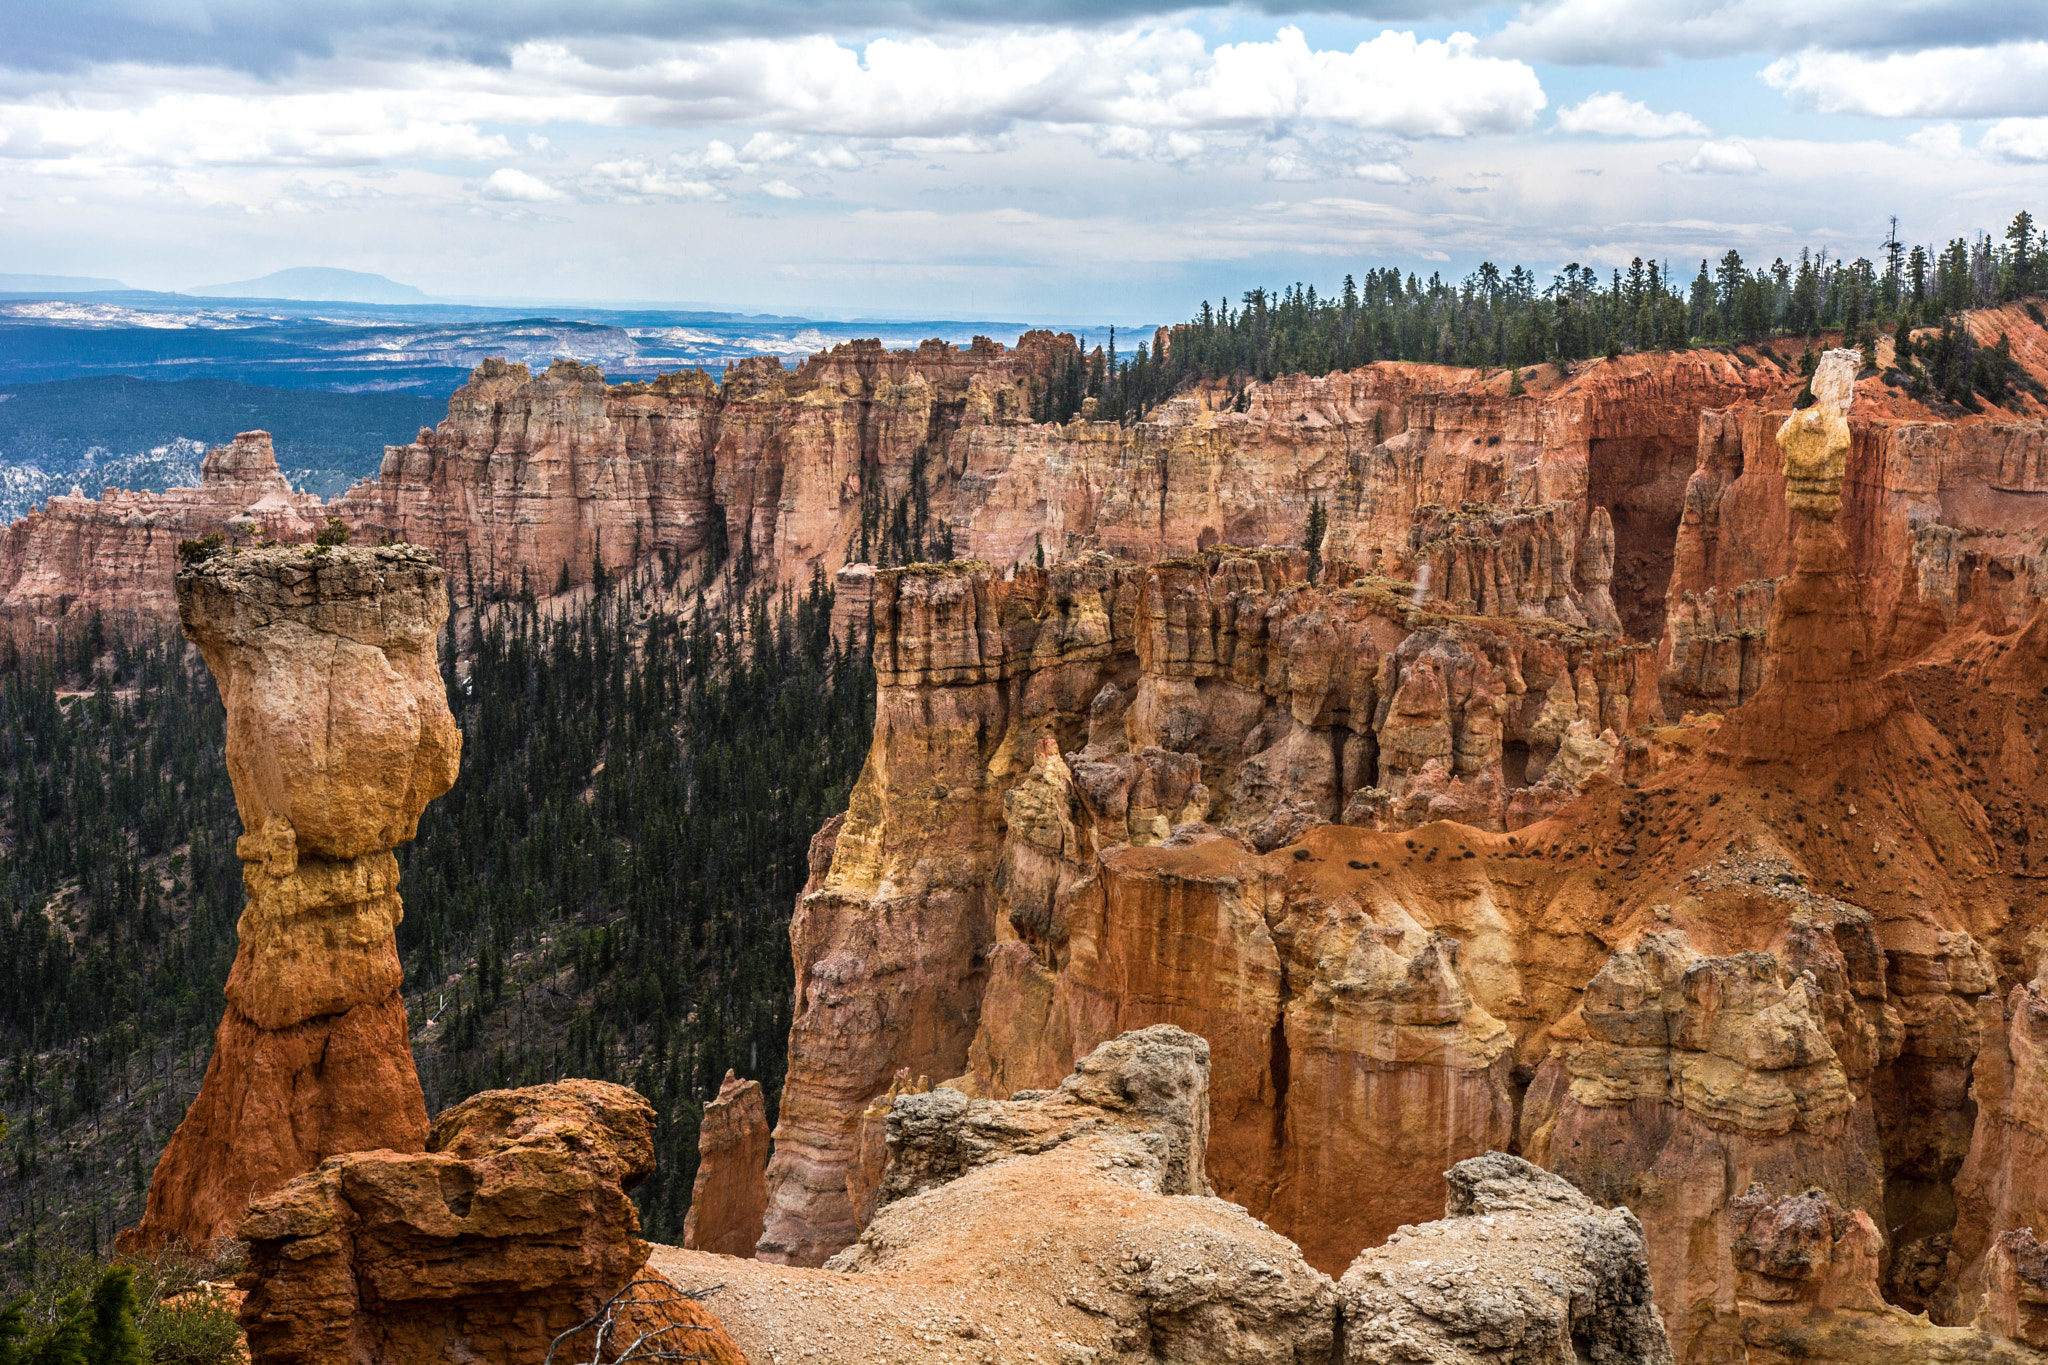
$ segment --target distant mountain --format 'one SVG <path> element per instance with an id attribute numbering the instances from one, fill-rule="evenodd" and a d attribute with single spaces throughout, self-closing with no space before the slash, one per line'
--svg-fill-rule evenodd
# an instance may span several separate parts
<path id="1" fill-rule="evenodd" d="M 183 292 L 197 296 L 318 300 L 363 303 L 403 304 L 425 302 L 429 296 L 413 286 L 397 283 L 381 275 L 324 267 L 301 267 L 285 269 L 251 280 L 193 288 Z"/>
<path id="2" fill-rule="evenodd" d="M 124 291 L 129 287 L 119 280 L 97 277 L 0 273 L 0 292 L 58 292 L 67 293 L 113 291 Z"/>

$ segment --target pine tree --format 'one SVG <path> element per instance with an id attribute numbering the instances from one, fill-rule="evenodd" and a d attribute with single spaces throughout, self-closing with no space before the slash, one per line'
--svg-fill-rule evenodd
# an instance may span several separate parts
<path id="1" fill-rule="evenodd" d="M 91 1321 L 88 1344 L 90 1360 L 97 1365 L 147 1365 L 148 1358 L 135 1319 L 136 1304 L 132 1270 L 124 1265 L 108 1268 L 93 1288 L 88 1309 Z"/>
<path id="2" fill-rule="evenodd" d="M 1308 551 L 1308 576 L 1310 583 L 1320 582 L 1323 566 L 1322 548 L 1327 526 L 1327 515 L 1324 503 L 1319 499 L 1312 499 L 1304 533 L 1303 548 Z"/>

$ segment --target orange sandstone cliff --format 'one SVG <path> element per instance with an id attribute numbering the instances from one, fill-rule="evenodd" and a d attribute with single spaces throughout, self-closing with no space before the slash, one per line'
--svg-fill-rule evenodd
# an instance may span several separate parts
<path id="1" fill-rule="evenodd" d="M 1784 570 L 1766 598 L 1752 693 L 1729 717 L 1665 724 L 1655 649 L 1509 597 L 1450 603 L 1340 557 L 1310 586 L 1300 553 L 1215 550 L 1142 568 L 1106 559 L 1009 572 L 974 563 L 876 573 L 869 596 L 880 697 L 871 759 L 792 924 L 799 988 L 761 1257 L 811 1265 L 849 1242 L 879 1203 L 867 1129 L 905 1072 L 990 1098 L 1048 1088 L 1086 1051 L 1128 1029 L 1171 1023 L 1206 1038 L 1213 1052 L 1208 1178 L 1332 1273 L 1445 1203 L 1445 1167 L 1491 1148 L 1516 1151 L 1640 1217 L 1657 1301 L 1679 1360 L 2029 1359 L 2045 1292 L 2026 1231 L 2048 1220 L 2036 1102 L 2045 911 L 2029 852 L 2044 793 L 2037 745 L 2048 612 L 2020 588 L 1903 637 L 1890 583 L 1859 560 L 1857 383 L 1850 359 L 1832 356 L 1815 382 L 1819 405 L 1773 426 Z M 1987 423 L 1955 426 L 1965 450 Z"/>

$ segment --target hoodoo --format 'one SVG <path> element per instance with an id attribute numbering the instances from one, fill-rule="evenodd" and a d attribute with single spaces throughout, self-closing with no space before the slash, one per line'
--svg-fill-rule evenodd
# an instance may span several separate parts
<path id="1" fill-rule="evenodd" d="M 296 546 L 217 555 L 185 567 L 176 578 L 180 621 L 207 661 L 227 710 L 227 761 L 244 832 L 237 845 L 248 897 L 214 1052 L 199 1093 L 156 1168 L 141 1226 L 124 1235 L 124 1245 L 201 1244 L 232 1232 L 252 1203 L 332 1154 L 363 1150 L 422 1151 L 429 1135 L 426 1108 L 409 1041 L 394 931 L 402 913 L 394 848 L 413 838 L 425 805 L 453 785 L 462 739 L 449 711 L 434 648 L 448 609 L 443 577 L 432 555 L 416 547 L 316 548 Z"/>

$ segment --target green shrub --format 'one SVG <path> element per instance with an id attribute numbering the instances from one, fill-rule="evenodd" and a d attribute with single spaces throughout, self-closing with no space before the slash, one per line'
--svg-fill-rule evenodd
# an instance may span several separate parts
<path id="1" fill-rule="evenodd" d="M 238 1359 L 238 1329 L 224 1299 L 204 1286 L 203 1278 L 228 1273 L 227 1263 L 219 1258 L 204 1261 L 170 1254 L 136 1264 L 105 1264 L 86 1256 L 66 1256 L 48 1264 L 26 1292 L 0 1311 L 0 1365 L 229 1365 Z"/>
<path id="2" fill-rule="evenodd" d="M 182 564 L 195 564 L 210 558 L 219 553 L 225 545 L 227 538 L 224 533 L 215 532 L 198 539 L 185 539 L 180 541 L 177 552 Z"/>

